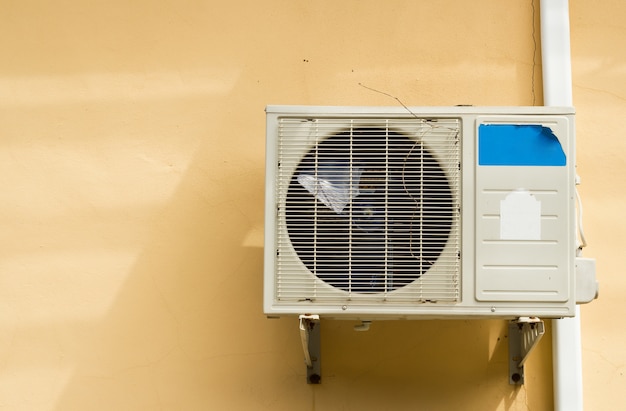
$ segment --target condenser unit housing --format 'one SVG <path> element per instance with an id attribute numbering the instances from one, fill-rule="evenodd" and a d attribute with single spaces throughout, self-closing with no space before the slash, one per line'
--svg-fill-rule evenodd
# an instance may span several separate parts
<path id="1" fill-rule="evenodd" d="M 574 109 L 565 107 L 341 107 L 267 106 L 264 298 L 264 313 L 271 317 L 308 314 L 324 317 L 366 320 L 425 318 L 506 318 L 533 317 L 556 318 L 575 315 L 577 230 L 576 225 Z"/>

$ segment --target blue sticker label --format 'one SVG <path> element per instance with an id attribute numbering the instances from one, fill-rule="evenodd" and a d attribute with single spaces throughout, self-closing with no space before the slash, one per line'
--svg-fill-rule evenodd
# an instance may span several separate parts
<path id="1" fill-rule="evenodd" d="M 482 166 L 566 166 L 566 156 L 559 141 L 550 128 L 538 125 L 488 124 L 481 124 L 478 131 L 478 163 Z"/>

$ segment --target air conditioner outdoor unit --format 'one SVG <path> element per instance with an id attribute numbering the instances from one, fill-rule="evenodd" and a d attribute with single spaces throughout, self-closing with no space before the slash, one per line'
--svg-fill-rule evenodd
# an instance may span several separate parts
<path id="1" fill-rule="evenodd" d="M 310 314 L 323 317 L 364 320 L 426 318 L 506 318 L 533 317 L 556 318 L 574 316 L 577 301 L 576 274 L 578 239 L 576 220 L 574 108 L 534 107 L 333 107 L 267 106 L 264 311 L 267 316 Z"/>

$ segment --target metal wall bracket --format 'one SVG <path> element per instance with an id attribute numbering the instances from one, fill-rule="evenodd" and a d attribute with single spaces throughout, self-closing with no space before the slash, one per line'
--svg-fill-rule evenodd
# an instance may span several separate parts
<path id="1" fill-rule="evenodd" d="M 301 340 L 304 353 L 307 375 L 307 383 L 312 384 L 321 384 L 321 349 L 320 326 L 320 322 L 319 315 L 299 315 L 299 327 Z"/>
<path id="2" fill-rule="evenodd" d="M 535 317 L 521 317 L 516 320 L 511 321 L 508 328 L 509 342 L 509 383 L 515 385 L 520 385 L 524 383 L 524 365 L 529 355 L 543 336 L 545 332 L 545 328 L 543 320 Z"/>

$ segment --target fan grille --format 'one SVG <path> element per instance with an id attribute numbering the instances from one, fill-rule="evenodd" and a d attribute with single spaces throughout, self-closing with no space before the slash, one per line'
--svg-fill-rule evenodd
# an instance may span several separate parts
<path id="1" fill-rule="evenodd" d="M 305 119 L 283 118 L 279 123 L 277 192 L 279 201 L 276 295 L 279 300 L 361 299 L 366 300 L 459 301 L 459 161 L 460 151 L 458 119 Z"/>

